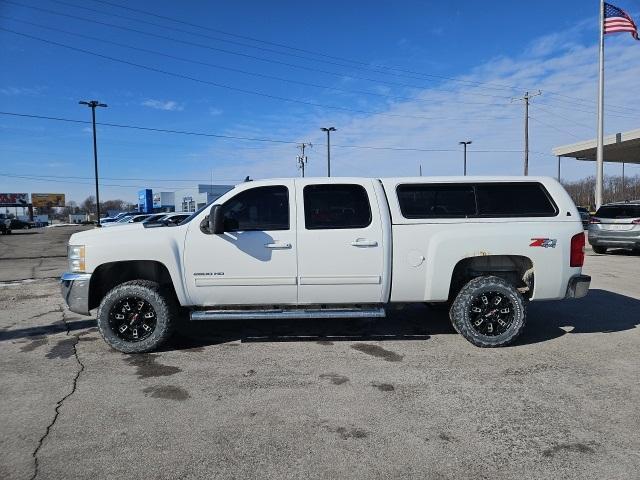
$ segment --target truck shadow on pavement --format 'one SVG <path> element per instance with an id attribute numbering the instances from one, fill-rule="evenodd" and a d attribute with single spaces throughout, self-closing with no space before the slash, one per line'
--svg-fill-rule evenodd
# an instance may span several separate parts
<path id="1" fill-rule="evenodd" d="M 321 342 L 375 340 L 426 340 L 435 335 L 455 334 L 446 310 L 440 310 L 421 305 L 415 305 L 403 309 L 389 311 L 387 318 L 354 320 L 329 319 L 317 320 L 284 320 L 195 322 L 187 324 L 179 329 L 179 334 L 164 350 L 177 350 L 236 341 L 246 342 L 311 341 Z M 604 290 L 592 289 L 587 296 L 581 299 L 558 302 L 532 302 L 529 306 L 527 327 L 513 347 L 542 342 L 558 338 L 568 333 L 579 334 L 620 332 L 636 328 L 640 323 L 640 300 Z"/>
<path id="2" fill-rule="evenodd" d="M 355 320 L 332 319 L 310 320 L 251 320 L 184 322 L 178 327 L 176 336 L 162 350 L 183 350 L 234 341 L 249 342 L 302 342 L 309 341 L 322 342 L 373 340 L 427 340 L 436 335 L 456 334 L 449 321 L 447 311 L 414 304 L 402 309 L 390 310 L 386 318 L 359 319 Z M 640 300 L 600 289 L 592 289 L 587 296 L 581 299 L 559 302 L 534 302 L 528 305 L 528 322 L 522 335 L 515 343 L 514 347 L 548 341 L 568 334 L 613 333 L 632 329 L 640 325 Z M 67 319 L 66 323 L 58 322 L 46 325 L 15 329 L 0 329 L 0 342 L 22 338 L 37 337 L 88 329 L 96 327 L 95 319 L 76 319 Z"/>
<path id="3" fill-rule="evenodd" d="M 515 345 L 531 344 L 550 340 L 568 334 L 611 333 L 625 331 L 638 327 L 640 323 L 640 300 L 605 290 L 597 289 L 591 289 L 586 297 L 577 300 L 533 302 L 529 304 L 527 325 L 522 335 Z"/>

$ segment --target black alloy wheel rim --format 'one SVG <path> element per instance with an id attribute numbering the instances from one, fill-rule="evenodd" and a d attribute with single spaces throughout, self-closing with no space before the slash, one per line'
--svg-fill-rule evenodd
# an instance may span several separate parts
<path id="1" fill-rule="evenodd" d="M 509 297 L 503 293 L 494 291 L 489 291 L 480 293 L 474 297 L 469 308 L 471 323 L 475 331 L 486 336 L 498 336 L 506 332 L 513 323 L 515 315 L 513 303 Z"/>
<path id="2" fill-rule="evenodd" d="M 139 297 L 127 297 L 114 304 L 110 311 L 109 318 L 110 326 L 117 337 L 128 342 L 138 342 L 146 339 L 153 333 L 156 327 L 157 317 L 155 310 L 149 302 Z"/>

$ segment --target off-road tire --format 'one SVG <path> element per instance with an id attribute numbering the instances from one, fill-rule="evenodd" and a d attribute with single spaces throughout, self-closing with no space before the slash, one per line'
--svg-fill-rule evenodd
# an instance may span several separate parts
<path id="1" fill-rule="evenodd" d="M 593 251 L 597 254 L 606 254 L 607 250 L 607 247 L 599 246 L 592 246 Z"/>
<path id="2" fill-rule="evenodd" d="M 503 279 L 495 276 L 481 276 L 473 279 L 463 286 L 453 302 L 450 312 L 450 318 L 455 330 L 475 346 L 482 347 L 500 347 L 509 345 L 518 337 L 524 328 L 526 321 L 526 302 L 516 287 Z M 472 302 L 483 294 L 489 292 L 498 293 L 509 300 L 513 311 L 513 318 L 507 329 L 499 335 L 486 335 L 476 330 L 472 322 L 471 313 Z"/>
<path id="3" fill-rule="evenodd" d="M 97 314 L 97 321 L 100 332 L 107 343 L 114 349 L 124 353 L 143 353 L 155 350 L 165 343 L 173 334 L 178 307 L 173 299 L 171 292 L 164 291 L 156 282 L 144 280 L 133 280 L 121 284 L 115 287 L 107 293 L 101 302 Z M 156 320 L 155 328 L 148 338 L 138 341 L 127 341 L 119 337 L 112 327 L 110 321 L 110 313 L 115 304 L 129 297 L 137 297 L 149 303 L 155 312 Z"/>

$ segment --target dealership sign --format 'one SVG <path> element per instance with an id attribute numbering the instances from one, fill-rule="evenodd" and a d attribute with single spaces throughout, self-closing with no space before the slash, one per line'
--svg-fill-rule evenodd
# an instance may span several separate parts
<path id="1" fill-rule="evenodd" d="M 0 193 L 0 206 L 21 206 L 26 207 L 29 202 L 28 193 Z"/>
<path id="2" fill-rule="evenodd" d="M 64 207 L 65 205 L 65 194 L 43 193 L 32 193 L 31 198 L 33 207 L 39 208 Z"/>

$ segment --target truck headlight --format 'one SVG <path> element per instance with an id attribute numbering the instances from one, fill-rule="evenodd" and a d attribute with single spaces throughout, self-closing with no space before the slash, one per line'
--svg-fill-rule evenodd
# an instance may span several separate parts
<path id="1" fill-rule="evenodd" d="M 85 245 L 68 245 L 68 252 L 69 268 L 71 272 L 84 272 L 85 268 Z"/>

